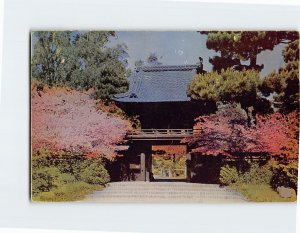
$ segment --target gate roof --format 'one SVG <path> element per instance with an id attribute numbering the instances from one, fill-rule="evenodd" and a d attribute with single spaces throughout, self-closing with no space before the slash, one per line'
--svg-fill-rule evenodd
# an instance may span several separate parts
<path id="1" fill-rule="evenodd" d="M 183 65 L 179 66 L 145 66 L 138 69 L 128 78 L 129 82 L 129 88 L 128 92 L 121 94 L 115 95 L 115 100 L 119 102 L 177 102 L 190 101 L 190 97 L 187 96 L 187 90 L 188 86 L 195 76 L 196 74 L 197 65 Z"/>

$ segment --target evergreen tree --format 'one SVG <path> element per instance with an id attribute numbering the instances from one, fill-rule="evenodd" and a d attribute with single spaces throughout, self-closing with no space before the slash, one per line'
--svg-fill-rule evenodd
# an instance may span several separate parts
<path id="1" fill-rule="evenodd" d="M 237 70 L 250 69 L 255 69 L 259 71 L 263 68 L 263 65 L 257 65 L 257 55 L 265 50 L 272 50 L 277 44 L 282 43 L 288 43 L 298 38 L 298 32 L 294 31 L 215 31 L 209 32 L 203 31 L 199 33 L 207 34 L 207 40 L 206 45 L 208 49 L 213 49 L 221 55 L 210 58 L 210 62 L 213 66 L 213 70 L 220 72 L 222 69 L 233 68 Z M 250 60 L 250 65 L 242 65 L 240 61 L 247 61 Z"/>
<path id="2" fill-rule="evenodd" d="M 157 66 L 162 64 L 159 60 L 159 59 L 156 53 L 150 53 L 148 57 L 147 58 L 147 64 L 151 66 Z"/>
<path id="3" fill-rule="evenodd" d="M 41 87 L 46 84 L 50 86 L 63 86 L 75 89 L 94 89 L 94 97 L 107 101 L 111 99 L 113 95 L 127 90 L 128 84 L 126 77 L 127 52 L 126 51 L 127 47 L 123 44 L 112 48 L 106 46 L 110 37 L 116 33 L 108 31 L 95 32 L 97 31 L 83 32 L 76 32 L 64 31 L 60 32 L 55 31 L 51 32 L 34 32 L 32 36 L 38 41 L 34 45 L 31 65 L 32 73 L 32 78 L 36 80 Z"/>
<path id="4" fill-rule="evenodd" d="M 72 72 L 72 68 L 74 61 L 74 56 L 69 55 L 70 41 L 70 32 L 66 31 L 62 32 L 45 32 L 34 32 L 32 35 L 32 39 L 36 41 L 33 48 L 33 53 L 31 61 L 31 78 L 35 79 L 42 85 L 47 84 L 50 86 L 59 85 L 63 83 L 65 78 Z"/>
<path id="5" fill-rule="evenodd" d="M 141 68 L 144 64 L 145 62 L 143 60 L 139 59 L 140 60 L 136 60 L 134 66 L 135 64 L 135 68 L 137 69 Z"/>
<path id="6" fill-rule="evenodd" d="M 240 103 L 242 107 L 246 108 L 255 105 L 257 97 L 257 88 L 259 84 L 259 77 L 258 73 L 252 70 L 240 72 L 241 71 L 233 71 L 229 69 L 220 73 L 214 72 L 203 74 L 197 75 L 190 85 L 188 89 L 188 93 L 193 99 L 203 101 L 216 102 L 220 101 L 225 103 L 226 102 L 233 102 Z"/>
<path id="7" fill-rule="evenodd" d="M 162 65 L 162 63 L 158 57 L 156 53 L 150 53 L 146 59 L 144 60 L 140 59 L 135 61 L 134 66 L 135 64 L 135 70 L 137 70 L 144 66 L 157 66 Z M 161 56 L 160 58 L 162 58 Z"/>
<path id="8" fill-rule="evenodd" d="M 264 79 L 260 87 L 261 92 L 266 96 L 274 95 L 275 102 L 282 112 L 290 112 L 299 109 L 299 38 L 289 43 L 286 47 L 283 52 L 284 61 L 286 62 L 286 65 L 277 71 L 270 74 Z"/>
<path id="9" fill-rule="evenodd" d="M 234 105 L 239 104 L 245 111 L 247 113 L 249 125 L 254 122 L 254 116 L 256 111 L 263 112 L 271 112 L 270 105 L 269 101 L 261 97 L 258 93 L 258 88 L 260 85 L 260 80 L 258 72 L 254 70 L 238 71 L 227 69 L 228 70 L 223 70 L 219 73 L 215 72 L 212 72 L 204 74 L 198 74 L 188 87 L 188 95 L 193 99 L 204 103 L 208 103 L 217 105 L 218 103 L 225 104 L 232 104 Z"/>

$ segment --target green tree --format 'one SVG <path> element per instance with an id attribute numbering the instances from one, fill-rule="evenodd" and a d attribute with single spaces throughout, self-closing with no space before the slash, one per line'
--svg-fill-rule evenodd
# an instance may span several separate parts
<path id="1" fill-rule="evenodd" d="M 140 59 L 135 61 L 134 65 L 136 70 L 137 70 L 144 66 L 157 66 L 162 65 L 162 61 L 161 63 L 160 58 L 162 58 L 162 56 L 159 58 L 156 53 L 153 52 L 149 54 L 145 60 Z"/>
<path id="2" fill-rule="evenodd" d="M 283 52 L 284 61 L 286 62 L 286 65 L 278 70 L 273 72 L 266 77 L 264 79 L 260 87 L 261 92 L 266 96 L 274 95 L 274 100 L 277 105 L 282 112 L 290 112 L 299 109 L 299 38 L 289 43 L 286 47 Z"/>
<path id="3" fill-rule="evenodd" d="M 159 61 L 159 59 L 156 53 L 150 53 L 147 58 L 147 64 L 151 66 L 155 66 L 163 64 Z"/>
<path id="4" fill-rule="evenodd" d="M 134 64 L 136 69 L 137 69 L 141 68 L 144 64 L 145 62 L 143 60 L 139 59 L 140 60 L 136 60 Z"/>
<path id="5" fill-rule="evenodd" d="M 77 88 L 95 88 L 95 97 L 100 99 L 109 100 L 114 94 L 126 92 L 128 86 L 128 82 L 126 78 L 126 69 L 120 58 L 126 51 L 127 48 L 123 45 L 112 48 L 106 48 L 105 46 L 109 39 L 109 37 L 114 35 L 114 32 L 89 32 L 80 36 L 75 44 L 78 56 L 83 61 L 84 67 L 76 70 L 76 74 L 71 85 Z"/>
<path id="6" fill-rule="evenodd" d="M 71 46 L 69 37 L 71 33 L 67 31 L 61 32 L 40 32 L 32 32 L 32 40 L 36 40 L 33 49 L 33 54 L 31 60 L 31 70 L 32 78 L 37 80 L 40 85 L 48 84 L 50 86 L 56 85 L 60 85 L 64 82 L 65 78 L 72 72 L 72 67 L 74 63 L 74 56 L 68 55 L 69 49 Z"/>
<path id="7" fill-rule="evenodd" d="M 237 70 L 250 69 L 255 69 L 260 71 L 263 67 L 263 65 L 257 65 L 257 55 L 265 50 L 272 50 L 277 44 L 282 43 L 288 43 L 298 38 L 298 32 L 294 31 L 213 31 L 211 32 L 203 31 L 199 33 L 207 34 L 207 40 L 206 45 L 208 49 L 213 49 L 221 55 L 210 58 L 210 62 L 213 66 L 213 70 L 220 72 L 222 69 L 233 68 Z M 241 65 L 241 61 L 248 61 L 249 60 L 251 65 Z"/>
<path id="8" fill-rule="evenodd" d="M 238 71 L 228 69 L 220 72 L 212 72 L 204 74 L 198 74 L 188 87 L 188 94 L 192 99 L 200 101 L 206 103 L 211 103 L 215 104 L 220 103 L 238 103 L 246 112 L 248 116 L 249 124 L 253 119 L 253 110 L 264 111 L 270 110 L 267 108 L 268 104 L 267 102 L 262 108 L 262 103 L 264 103 L 264 100 L 257 94 L 260 81 L 258 72 L 254 70 Z"/>
<path id="9" fill-rule="evenodd" d="M 94 97 L 109 101 L 114 94 L 125 92 L 128 86 L 128 82 L 126 78 L 126 70 L 125 68 L 127 63 L 126 56 L 129 56 L 126 52 L 127 48 L 125 44 L 112 47 L 106 47 L 110 37 L 116 34 L 110 31 L 103 31 L 75 32 L 65 31 L 61 32 L 53 31 L 48 32 L 34 32 L 32 36 L 37 41 L 34 45 L 31 65 L 32 71 L 32 78 L 37 80 L 38 84 L 42 86 L 46 84 L 50 86 L 63 86 L 75 89 L 87 89 L 94 88 Z"/>

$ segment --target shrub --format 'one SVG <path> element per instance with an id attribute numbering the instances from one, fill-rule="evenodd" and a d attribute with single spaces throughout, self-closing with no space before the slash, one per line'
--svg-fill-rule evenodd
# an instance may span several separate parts
<path id="1" fill-rule="evenodd" d="M 230 187 L 239 192 L 249 200 L 251 201 L 260 202 L 293 202 L 297 200 L 297 198 L 294 194 L 291 198 L 283 198 L 279 196 L 277 192 L 272 189 L 269 185 L 265 184 L 247 184 L 238 183 L 231 185 L 232 186 Z"/>
<path id="2" fill-rule="evenodd" d="M 33 195 L 40 192 L 50 191 L 53 186 L 53 177 L 44 169 L 41 169 L 37 170 L 33 170 L 32 173 L 32 193 Z"/>
<path id="3" fill-rule="evenodd" d="M 100 158 L 90 158 L 81 154 L 79 151 L 49 151 L 44 149 L 39 151 L 34 151 L 32 158 L 32 199 L 40 201 L 66 201 L 82 199 L 87 193 L 99 188 L 110 181 L 110 177 L 104 166 L 104 160 Z M 80 190 L 85 188 L 87 190 Z"/>
<path id="4" fill-rule="evenodd" d="M 69 201 L 75 201 L 83 199 L 86 195 L 95 190 L 100 190 L 102 187 L 99 185 L 93 185 L 80 181 L 76 182 L 62 185 L 56 188 L 54 188 L 48 192 L 41 192 L 36 195 L 35 194 L 32 198 L 33 201 L 50 201 L 54 202 Z"/>
<path id="5" fill-rule="evenodd" d="M 276 165 L 272 167 L 273 172 L 273 176 L 270 182 L 271 187 L 275 190 L 279 187 L 282 186 L 292 188 L 297 192 L 298 175 L 298 171 L 297 164 L 295 161 L 295 163 L 283 164 Z"/>
<path id="6" fill-rule="evenodd" d="M 72 183 L 76 181 L 76 179 L 73 175 L 66 173 L 61 173 L 60 176 L 57 177 L 57 183 L 60 184 L 65 184 Z"/>
<path id="7" fill-rule="evenodd" d="M 239 179 L 240 184 L 241 183 L 248 184 L 269 184 L 271 180 L 272 176 L 272 171 L 271 171 L 269 166 L 265 165 L 263 166 L 259 166 L 259 164 L 255 163 L 251 165 L 249 171 L 243 173 Z"/>
<path id="8" fill-rule="evenodd" d="M 220 183 L 224 185 L 229 185 L 235 183 L 239 180 L 239 174 L 236 168 L 235 167 L 231 167 L 227 165 L 226 165 L 222 167 L 221 166 L 220 175 Z"/>
<path id="9" fill-rule="evenodd" d="M 61 173 L 59 169 L 55 167 L 51 166 L 52 167 L 46 167 L 39 169 L 34 169 L 32 173 L 32 190 L 33 194 L 35 194 L 41 192 L 45 192 L 49 191 L 53 188 L 57 187 L 63 184 L 71 183 L 76 181 L 75 177 L 70 174 L 66 173 Z"/>
<path id="10" fill-rule="evenodd" d="M 94 164 L 91 164 L 84 169 L 81 174 L 81 179 L 85 182 L 91 184 L 99 184 L 103 185 L 109 182 L 110 181 L 110 177 L 107 171 L 102 164 L 92 163 Z"/>
<path id="11" fill-rule="evenodd" d="M 272 171 L 271 171 L 269 166 L 265 165 L 263 166 L 259 166 L 259 164 L 255 163 L 251 164 L 249 170 L 245 172 L 241 173 L 239 173 L 237 169 L 235 167 L 231 167 L 227 165 L 226 165 L 221 168 L 220 175 L 220 183 L 224 185 L 230 185 L 235 183 L 248 184 L 269 184 L 271 180 L 272 176 Z"/>

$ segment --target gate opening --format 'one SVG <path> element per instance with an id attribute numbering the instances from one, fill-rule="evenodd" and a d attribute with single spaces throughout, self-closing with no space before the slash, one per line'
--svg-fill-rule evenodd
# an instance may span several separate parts
<path id="1" fill-rule="evenodd" d="M 175 181 L 186 180 L 187 176 L 187 172 L 186 157 L 187 152 L 186 145 L 152 145 L 152 171 L 153 177 L 155 181 L 166 180 L 171 180 Z"/>

